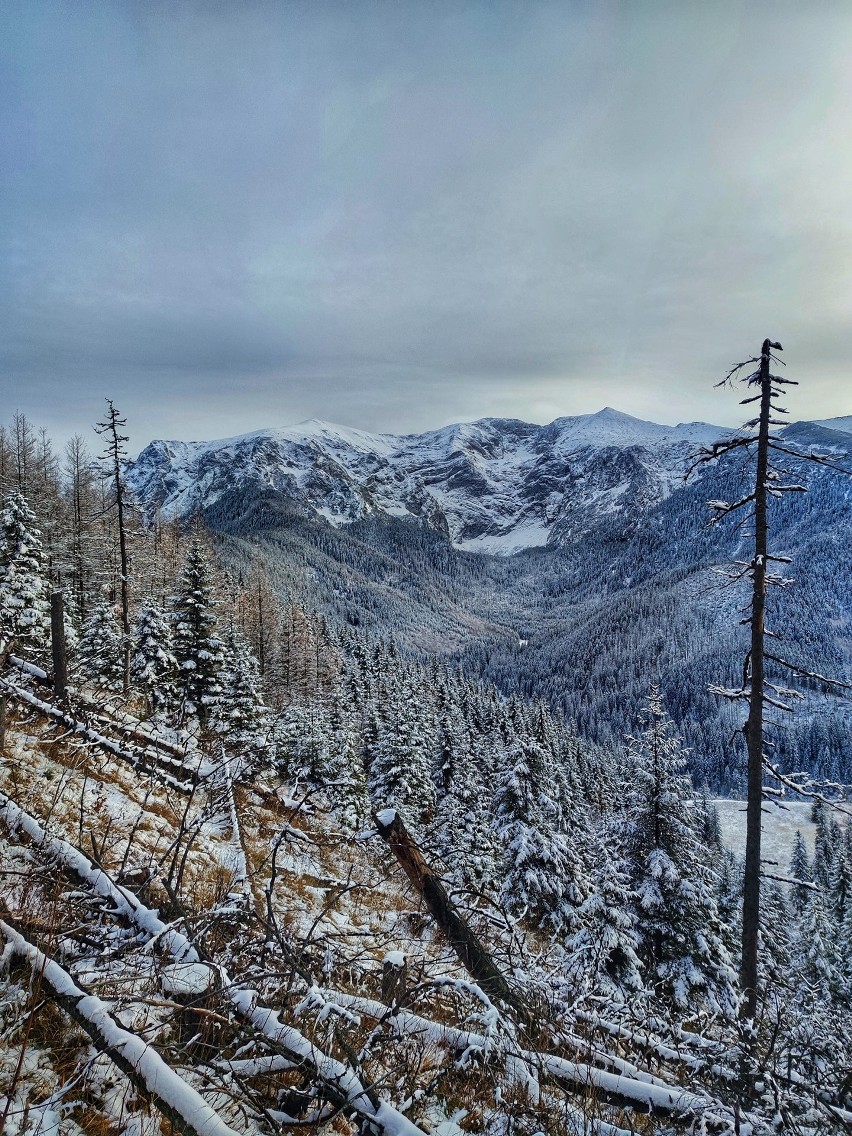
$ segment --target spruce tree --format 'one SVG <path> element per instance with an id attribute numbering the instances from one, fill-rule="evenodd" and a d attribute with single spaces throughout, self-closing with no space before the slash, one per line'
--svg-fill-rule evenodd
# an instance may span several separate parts
<path id="1" fill-rule="evenodd" d="M 812 872 L 804 840 L 800 831 L 796 831 L 794 846 L 789 867 L 789 874 L 793 880 L 802 882 L 792 884 L 789 896 L 789 904 L 796 918 L 801 919 L 810 902 L 813 889 L 807 885 L 813 882 Z"/>
<path id="2" fill-rule="evenodd" d="M 92 608 L 83 625 L 77 645 L 77 665 L 83 677 L 107 691 L 121 691 L 123 687 L 123 676 L 124 638 L 113 607 L 103 600 Z"/>
<path id="3" fill-rule="evenodd" d="M 35 525 L 35 516 L 22 494 L 16 490 L 8 496 L 0 520 L 0 637 L 22 654 L 40 656 L 50 649 L 50 605 L 48 584 L 39 532 Z"/>
<path id="4" fill-rule="evenodd" d="M 496 882 L 497 843 L 491 824 L 489 801 L 490 795 L 474 752 L 475 746 L 467 724 L 448 695 L 440 722 L 441 749 L 440 754 L 441 779 L 434 828 L 436 849 L 449 870 L 452 882 L 459 889 L 476 892 L 493 890 Z"/>
<path id="5" fill-rule="evenodd" d="M 643 988 L 642 967 L 637 951 L 640 941 L 627 868 L 616 839 L 610 837 L 599 841 L 597 858 L 592 877 L 592 891 L 578 910 L 578 917 L 581 927 L 567 942 L 570 973 L 588 983 L 592 991 L 619 1002 L 627 1000 Z"/>
<path id="6" fill-rule="evenodd" d="M 209 562 L 201 541 L 196 538 L 191 544 L 176 592 L 171 601 L 174 630 L 174 652 L 179 671 L 178 686 L 181 722 L 196 721 L 204 730 L 216 712 L 222 697 L 221 673 L 223 668 L 223 643 L 215 631 L 217 623 Z"/>
<path id="7" fill-rule="evenodd" d="M 812 811 L 812 818 L 816 827 L 813 866 L 813 880 L 825 890 L 829 888 L 831 865 L 834 858 L 833 834 L 829 816 L 825 804 L 819 799 L 815 804 Z"/>
<path id="8" fill-rule="evenodd" d="M 245 641 L 235 630 L 231 630 L 226 638 L 224 648 L 224 663 L 221 675 L 224 696 L 219 711 L 219 719 L 224 729 L 243 735 L 255 733 L 266 724 L 268 716 L 261 692 L 261 683 L 258 663 Z"/>
<path id="9" fill-rule="evenodd" d="M 626 817 L 623 835 L 625 855 L 629 863 L 641 937 L 639 954 L 662 995 L 682 1011 L 701 1006 L 730 1015 L 735 1010 L 734 973 L 723 940 L 708 849 L 700 841 L 700 823 L 692 784 L 686 772 L 685 754 L 666 713 L 658 690 L 654 687 L 641 717 L 644 728 L 637 738 L 630 739 L 631 782 L 626 788 Z"/>
<path id="10" fill-rule="evenodd" d="M 411 831 L 416 833 L 431 816 L 435 805 L 435 792 L 431 776 L 432 756 L 437 743 L 429 728 L 433 725 L 421 692 L 417 690 L 412 676 L 400 675 L 398 669 L 390 672 L 387 693 L 378 721 L 379 732 L 372 752 L 369 770 L 369 790 L 374 809 L 396 808 Z"/>
<path id="11" fill-rule="evenodd" d="M 369 798 L 366 772 L 363 762 L 357 724 L 352 715 L 353 699 L 345 693 L 345 688 L 336 691 L 331 707 L 329 719 L 330 751 L 328 792 L 331 800 L 343 820 L 353 828 L 359 828 L 369 817 Z"/>
<path id="12" fill-rule="evenodd" d="M 582 863 L 575 850 L 575 844 L 555 828 L 553 819 L 558 810 L 548 791 L 553 781 L 548 775 L 545 752 L 540 744 L 528 736 L 515 736 L 509 724 L 509 734 L 502 755 L 500 783 L 495 799 L 495 828 L 502 851 L 504 873 L 502 891 L 507 910 L 516 917 L 529 919 L 554 935 L 566 935 L 577 928 L 577 909 L 585 899 L 588 890 Z"/>
<path id="13" fill-rule="evenodd" d="M 134 623 L 131 639 L 131 677 L 133 685 L 146 698 L 149 714 L 164 714 L 173 709 L 177 696 L 178 665 L 173 651 L 172 638 L 172 625 L 162 610 L 150 598 L 140 608 Z"/>
<path id="14" fill-rule="evenodd" d="M 817 891 L 804 915 L 796 951 L 796 969 L 800 989 L 810 1005 L 830 1006 L 843 985 L 842 972 L 842 961 L 836 952 L 834 930 L 823 896 Z"/>
<path id="15" fill-rule="evenodd" d="M 222 736 L 226 746 L 241 753 L 252 766 L 259 760 L 269 729 L 269 715 L 261 693 L 261 680 L 258 663 L 247 644 L 233 628 L 228 635 L 224 649 L 223 664 L 220 679 L 223 695 L 217 706 L 214 725 Z"/>

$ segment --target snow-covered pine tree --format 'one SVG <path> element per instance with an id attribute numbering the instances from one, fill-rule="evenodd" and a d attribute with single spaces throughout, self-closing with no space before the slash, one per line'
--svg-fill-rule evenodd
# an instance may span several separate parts
<path id="1" fill-rule="evenodd" d="M 760 946 L 766 978 L 767 987 L 777 989 L 787 981 L 790 973 L 792 942 L 789 916 L 785 899 L 778 885 L 765 879 L 762 884 L 760 919 Z"/>
<path id="2" fill-rule="evenodd" d="M 842 984 L 842 1001 L 848 1012 L 852 1011 L 852 902 L 847 904 L 842 921 L 838 929 L 840 949 L 840 964 Z"/>
<path id="3" fill-rule="evenodd" d="M 587 896 L 588 886 L 581 860 L 575 849 L 581 841 L 570 840 L 554 828 L 553 819 L 560 811 L 548 792 L 553 783 L 543 746 L 527 735 L 515 736 L 511 723 L 506 722 L 507 736 L 500 760 L 500 783 L 494 801 L 494 825 L 502 852 L 503 872 L 502 894 L 507 910 L 516 917 L 529 919 L 553 935 L 566 935 L 578 929 L 577 910 Z"/>
<path id="4" fill-rule="evenodd" d="M 833 842 L 832 853 L 833 853 L 828 875 L 828 896 L 829 906 L 837 927 L 842 925 L 846 910 L 852 900 L 852 865 L 849 861 L 847 851 L 847 842 L 839 835 Z"/>
<path id="5" fill-rule="evenodd" d="M 15 650 L 26 655 L 41 656 L 50 649 L 50 611 L 49 588 L 35 516 L 22 494 L 15 490 L 7 498 L 0 519 L 0 636 L 8 643 L 14 643 Z"/>
<path id="6" fill-rule="evenodd" d="M 379 733 L 372 750 L 369 771 L 369 792 L 374 809 L 396 808 L 411 831 L 416 834 L 435 811 L 435 791 L 431 776 L 432 760 L 436 745 L 433 717 L 413 676 L 404 674 L 397 664 L 388 672 L 385 699 L 379 709 L 378 724 Z"/>
<path id="7" fill-rule="evenodd" d="M 221 678 L 225 693 L 224 705 L 220 710 L 220 721 L 239 733 L 255 733 L 264 727 L 268 719 L 268 713 L 261 691 L 261 682 L 258 663 L 246 642 L 238 632 L 232 629 L 225 639 L 225 663 Z"/>
<path id="8" fill-rule="evenodd" d="M 637 738 L 630 738 L 629 755 L 631 767 L 630 783 L 625 787 L 626 805 L 623 844 L 637 901 L 637 916 L 641 940 L 638 954 L 660 993 L 682 1011 L 703 1006 L 730 1016 L 736 1010 L 735 975 L 722 935 L 709 854 L 700 837 L 700 825 L 693 787 L 686 770 L 685 753 L 664 708 L 659 690 L 653 686 L 640 718 L 644 727 Z"/>
<path id="9" fill-rule="evenodd" d="M 586 985 L 592 992 L 621 1003 L 643 989 L 640 959 L 636 953 L 640 940 L 628 874 L 615 833 L 603 836 L 597 844 L 598 853 L 592 876 L 592 890 L 577 912 L 581 927 L 566 943 L 569 972 L 576 982 Z"/>
<path id="10" fill-rule="evenodd" d="M 223 694 L 217 706 L 215 718 L 215 727 L 228 748 L 240 752 L 251 765 L 259 760 L 269 732 L 269 715 L 261 693 L 261 681 L 258 663 L 246 642 L 233 628 L 227 636 L 224 649 L 224 662 L 220 677 Z"/>
<path id="11" fill-rule="evenodd" d="M 123 686 L 123 662 L 124 640 L 114 607 L 104 600 L 92 607 L 83 625 L 77 645 L 76 656 L 77 665 L 82 676 L 105 691 L 120 692 Z"/>
<path id="12" fill-rule="evenodd" d="M 66 443 L 64 468 L 65 490 L 65 518 L 61 561 L 63 576 L 70 583 L 70 594 L 79 619 L 85 620 L 96 593 L 95 581 L 98 573 L 98 564 L 104 559 L 98 523 L 95 516 L 98 511 L 96 487 L 91 455 L 82 435 L 75 435 Z"/>
<path id="13" fill-rule="evenodd" d="M 357 719 L 353 717 L 352 708 L 355 703 L 348 680 L 343 679 L 343 685 L 334 693 L 329 714 L 330 750 L 328 793 L 338 812 L 351 827 L 358 829 L 369 817 L 369 800 L 366 771 L 363 764 Z"/>
<path id="14" fill-rule="evenodd" d="M 836 951 L 834 929 L 822 893 L 815 892 L 803 919 L 795 953 L 795 967 L 801 990 L 810 1005 L 830 1005 L 843 986 L 842 978 L 841 961 Z"/>
<path id="15" fill-rule="evenodd" d="M 133 626 L 131 641 L 131 678 L 133 686 L 145 697 L 149 714 L 165 714 L 175 707 L 177 695 L 178 664 L 172 648 L 172 625 L 163 610 L 152 600 L 148 598 L 140 607 Z"/>
<path id="16" fill-rule="evenodd" d="M 433 829 L 436 849 L 449 870 L 453 885 L 457 888 L 475 893 L 492 890 L 496 884 L 498 850 L 490 815 L 490 795 L 474 753 L 475 744 L 468 726 L 450 693 L 446 691 L 444 704 L 439 720 L 440 754 L 440 782 L 437 807 Z"/>
<path id="17" fill-rule="evenodd" d="M 794 842 L 794 847 L 789 866 L 789 874 L 792 879 L 802 883 L 795 883 L 791 886 L 789 896 L 789 904 L 796 918 L 800 921 L 809 904 L 814 888 L 807 886 L 812 883 L 813 877 L 805 843 L 801 833 L 797 830 Z"/>
<path id="18" fill-rule="evenodd" d="M 822 800 L 817 800 L 814 804 L 812 811 L 812 820 L 816 827 L 815 838 L 815 847 L 812 868 L 813 880 L 826 891 L 829 886 L 829 878 L 831 865 L 834 855 L 831 824 L 825 804 Z"/>
<path id="19" fill-rule="evenodd" d="M 209 562 L 202 542 L 196 537 L 192 543 L 174 595 L 171 599 L 171 611 L 174 629 L 173 644 L 179 670 L 178 687 L 181 723 L 195 720 L 203 730 L 216 713 L 222 696 L 221 675 L 224 660 L 222 641 L 216 633 L 217 620 L 214 609 L 215 603 Z"/>

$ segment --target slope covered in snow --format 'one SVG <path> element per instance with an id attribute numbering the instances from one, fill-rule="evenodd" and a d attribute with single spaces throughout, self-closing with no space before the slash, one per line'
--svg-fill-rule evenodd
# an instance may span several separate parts
<path id="1" fill-rule="evenodd" d="M 302 516 L 322 518 L 338 526 L 373 515 L 416 518 L 447 534 L 455 545 L 466 550 L 509 553 L 559 540 L 561 532 L 575 535 L 590 524 L 590 517 L 662 501 L 680 480 L 695 450 L 726 433 L 720 428 L 700 422 L 663 427 L 607 408 L 596 414 L 560 418 L 545 426 L 504 419 L 484 419 L 418 435 L 377 435 L 314 420 L 283 429 L 272 429 L 212 442 L 155 441 L 143 450 L 129 472 L 130 487 L 148 508 L 161 508 L 167 516 L 183 516 L 214 507 L 228 493 L 271 492 Z"/>

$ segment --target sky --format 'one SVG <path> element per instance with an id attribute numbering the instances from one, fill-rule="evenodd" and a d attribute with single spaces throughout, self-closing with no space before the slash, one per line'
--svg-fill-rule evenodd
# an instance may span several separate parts
<path id="1" fill-rule="evenodd" d="M 539 421 L 611 407 L 655 421 L 739 421 L 737 396 L 712 385 L 768 336 L 783 343 L 788 376 L 800 382 L 787 404 L 794 419 L 849 414 L 852 349 L 852 4 L 718 0 L 474 3 L 461 0 L 310 1 L 4 0 L 0 7 L 0 421 L 19 410 L 60 437 L 89 432 L 110 396 L 125 416 L 137 449 L 152 437 L 207 439 L 316 417 L 378 431 L 413 432 L 489 415 Z"/>

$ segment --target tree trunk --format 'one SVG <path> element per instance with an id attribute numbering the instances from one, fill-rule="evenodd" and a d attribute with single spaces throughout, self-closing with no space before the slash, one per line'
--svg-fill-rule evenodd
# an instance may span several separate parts
<path id="1" fill-rule="evenodd" d="M 115 437 L 114 465 L 120 558 L 120 578 L 121 618 L 123 637 L 122 662 L 122 678 L 123 692 L 125 696 L 129 693 L 130 665 L 130 637 L 128 584 L 129 568 L 126 538 L 124 489 L 121 479 L 121 475 L 117 432 L 113 426 Z"/>
<path id="2" fill-rule="evenodd" d="M 67 662 L 64 619 L 64 606 L 62 592 L 56 591 L 51 596 L 51 639 L 53 670 L 53 686 L 55 694 L 58 700 L 63 701 L 67 698 Z"/>
<path id="3" fill-rule="evenodd" d="M 767 482 L 769 451 L 769 423 L 771 407 L 770 342 L 767 338 L 762 345 L 759 380 L 761 390 L 754 506 L 754 555 L 751 568 L 753 586 L 751 626 L 749 714 L 744 728 L 748 753 L 747 794 L 747 823 L 743 902 L 742 947 L 740 976 L 744 994 L 742 1017 L 754 1019 L 757 1009 L 761 854 L 762 797 L 764 736 L 764 655 L 768 525 L 767 516 Z"/>
<path id="4" fill-rule="evenodd" d="M 513 1009 L 527 1022 L 531 1019 L 530 1010 L 512 989 L 479 939 L 453 905 L 440 878 L 431 870 L 417 845 L 408 832 L 396 810 L 385 810 L 374 817 L 378 832 L 390 847 L 413 886 L 425 901 L 430 911 L 467 971 L 490 996 L 498 998 Z"/>

